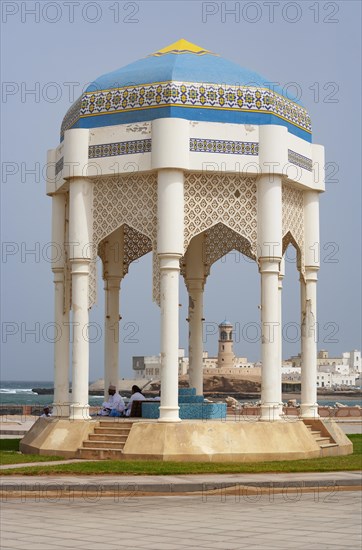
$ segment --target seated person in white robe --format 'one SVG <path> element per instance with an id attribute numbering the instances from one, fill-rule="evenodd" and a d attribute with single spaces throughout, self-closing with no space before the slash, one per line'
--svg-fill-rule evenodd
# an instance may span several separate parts
<path id="1" fill-rule="evenodd" d="M 116 390 L 116 386 L 110 384 L 108 391 L 109 396 L 107 401 L 103 402 L 102 408 L 98 414 L 102 416 L 121 416 L 125 409 L 125 405 L 124 401 L 122 397 Z"/>
<path id="2" fill-rule="evenodd" d="M 43 418 L 50 417 L 52 416 L 51 411 L 49 406 L 45 406 L 43 409 L 43 414 L 39 417 Z"/>
<path id="3" fill-rule="evenodd" d="M 126 416 L 130 416 L 133 401 L 142 401 L 146 399 L 144 395 L 142 394 L 141 390 L 137 385 L 133 385 L 132 388 L 132 394 L 130 398 L 129 402 L 126 408 L 125 414 Z"/>

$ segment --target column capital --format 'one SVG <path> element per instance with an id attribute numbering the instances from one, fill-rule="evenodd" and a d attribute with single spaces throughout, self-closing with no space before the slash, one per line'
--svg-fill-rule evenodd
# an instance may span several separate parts
<path id="1" fill-rule="evenodd" d="M 84 274 L 88 275 L 89 273 L 90 264 L 91 260 L 88 258 L 73 258 L 75 259 L 70 259 L 71 271 L 71 273 L 76 275 L 79 274 Z"/>
<path id="2" fill-rule="evenodd" d="M 159 253 L 158 255 L 160 266 L 160 270 L 167 269 L 180 270 L 180 260 L 182 256 L 181 254 L 173 253 Z"/>
<path id="3" fill-rule="evenodd" d="M 259 265 L 259 272 L 262 273 L 274 273 L 278 274 L 278 278 L 280 274 L 280 269 L 279 265 L 280 263 L 280 259 L 274 258 L 272 259 L 268 257 L 262 257 L 258 259 Z"/>
<path id="4" fill-rule="evenodd" d="M 317 266 L 307 266 L 305 269 L 305 281 L 317 281 L 318 279 L 318 275 L 319 267 Z"/>
<path id="5" fill-rule="evenodd" d="M 124 277 L 119 276 L 110 276 L 108 275 L 104 277 L 104 290 L 108 290 L 113 289 L 119 290 L 122 278 Z"/>
<path id="6" fill-rule="evenodd" d="M 190 293 L 194 291 L 198 291 L 202 292 L 204 289 L 206 279 L 204 277 L 203 279 L 199 278 L 185 278 L 185 283 L 187 288 L 189 292 Z"/>

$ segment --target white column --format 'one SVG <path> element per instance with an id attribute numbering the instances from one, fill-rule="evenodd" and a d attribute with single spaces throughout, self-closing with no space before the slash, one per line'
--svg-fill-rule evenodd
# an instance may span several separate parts
<path id="1" fill-rule="evenodd" d="M 105 399 L 108 395 L 108 389 L 110 385 L 115 385 L 118 392 L 119 376 L 119 319 L 120 321 L 119 308 L 120 284 L 121 278 L 108 276 L 104 281 L 105 297 L 105 323 L 104 354 L 105 358 L 104 381 L 104 385 Z"/>
<path id="2" fill-rule="evenodd" d="M 108 398 L 108 391 L 109 385 L 115 385 L 118 392 L 119 377 L 119 330 L 120 312 L 119 308 L 120 288 L 121 279 L 123 278 L 124 242 L 124 237 L 123 226 L 109 236 L 105 244 L 105 249 L 103 269 L 103 274 L 105 294 L 105 326 L 104 349 L 104 386 L 105 398 Z"/>
<path id="3" fill-rule="evenodd" d="M 52 241 L 54 254 L 52 260 L 52 269 L 54 277 L 54 316 L 56 329 L 54 347 L 54 398 L 52 414 L 58 417 L 65 417 L 69 416 L 69 309 L 65 303 L 65 224 L 66 194 L 52 195 Z"/>
<path id="4" fill-rule="evenodd" d="M 188 316 L 189 322 L 189 386 L 196 388 L 197 395 L 203 395 L 203 282 L 199 281 L 188 282 L 189 302 Z"/>
<path id="5" fill-rule="evenodd" d="M 161 348 L 161 400 L 159 421 L 168 422 L 180 422 L 178 400 L 178 359 L 179 337 L 179 260 L 183 254 L 184 218 L 183 170 L 164 169 L 158 171 L 158 255 L 160 263 Z"/>
<path id="6" fill-rule="evenodd" d="M 317 271 L 306 270 L 306 281 L 304 287 L 305 300 L 304 301 L 302 315 L 302 356 L 301 379 L 301 414 L 303 418 L 318 418 L 317 389 L 316 381 L 317 379 L 317 341 L 318 337 L 317 330 L 316 292 L 317 280 Z"/>
<path id="7" fill-rule="evenodd" d="M 280 319 L 279 288 L 279 278 L 280 262 L 282 258 L 282 174 L 288 162 L 288 133 L 286 128 L 279 126 L 259 126 L 259 160 L 262 173 L 258 180 L 257 187 L 258 243 L 258 255 L 259 269 L 261 276 L 261 357 L 262 363 L 261 420 L 271 421 L 280 419 L 281 385 L 280 352 L 281 328 Z"/>
<path id="8" fill-rule="evenodd" d="M 318 340 L 317 319 L 317 276 L 319 268 L 319 249 L 320 245 L 319 228 L 319 193 L 316 191 L 306 191 L 304 194 L 304 221 L 305 243 L 305 282 L 302 286 L 302 324 L 301 331 L 302 335 L 301 350 L 302 357 L 301 376 L 301 414 L 303 418 L 318 418 L 317 389 L 316 379 L 317 373 L 317 344 Z"/>
<path id="9" fill-rule="evenodd" d="M 282 311 L 282 293 L 283 281 L 285 274 L 285 261 L 283 257 L 280 263 L 280 268 L 278 280 L 278 290 L 279 312 L 279 321 L 280 325 L 279 342 L 279 356 L 278 363 L 280 371 L 279 374 L 280 383 L 279 386 L 280 391 L 279 396 L 280 401 L 279 412 L 280 415 L 283 415 L 282 388 L 282 373 L 283 339 L 283 334 Z"/>
<path id="10" fill-rule="evenodd" d="M 64 270 L 59 270 L 53 269 L 55 290 L 54 302 L 56 333 L 56 339 L 54 343 L 54 399 L 52 412 L 53 416 L 62 417 L 68 417 L 69 415 L 69 329 L 69 310 L 64 312 L 64 295 L 65 291 L 64 284 Z"/>
<path id="11" fill-rule="evenodd" d="M 72 321 L 73 333 L 72 360 L 72 394 L 71 419 L 89 419 L 88 393 L 89 389 L 89 341 L 88 332 L 89 316 L 88 309 L 89 305 L 88 296 L 89 266 L 92 255 L 92 182 L 85 177 L 75 177 L 70 179 L 70 214 L 69 225 L 70 247 L 70 256 L 72 279 L 72 305 L 73 317 Z"/>
<path id="12" fill-rule="evenodd" d="M 277 175 L 262 175 L 258 181 L 258 237 L 259 269 L 261 276 L 261 334 L 262 340 L 261 349 L 262 363 L 261 420 L 271 421 L 280 419 L 281 385 L 280 352 L 281 329 L 280 322 L 279 285 L 279 273 L 282 250 L 282 235 L 281 226 L 282 214 L 281 191 L 281 177 Z"/>
<path id="13" fill-rule="evenodd" d="M 204 235 L 201 234 L 193 238 L 185 255 L 186 271 L 186 283 L 189 295 L 188 322 L 189 320 L 189 386 L 196 388 L 197 395 L 203 395 L 203 297 L 205 278 L 203 256 L 203 251 Z"/>

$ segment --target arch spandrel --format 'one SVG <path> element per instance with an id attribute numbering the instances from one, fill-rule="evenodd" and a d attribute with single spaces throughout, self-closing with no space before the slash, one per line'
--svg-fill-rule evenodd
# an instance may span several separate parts
<path id="1" fill-rule="evenodd" d="M 130 263 L 151 250 L 156 250 L 157 242 L 157 173 L 138 173 L 124 176 L 104 177 L 96 179 L 93 188 L 93 230 L 94 258 L 96 258 L 98 247 L 101 241 L 122 225 L 127 226 L 128 243 L 125 249 L 125 256 L 124 275 L 128 272 Z M 91 276 L 95 268 L 95 262 L 91 262 L 91 267 L 89 291 L 89 308 L 95 303 L 96 295 L 96 277 Z"/>
<path id="2" fill-rule="evenodd" d="M 296 251 L 297 259 L 297 269 L 301 272 L 305 271 L 301 269 L 302 259 L 302 253 L 298 244 L 294 238 L 290 231 L 288 231 L 288 232 L 283 238 L 282 246 L 282 250 L 283 258 L 285 254 L 289 245 L 292 245 Z"/>
<path id="3" fill-rule="evenodd" d="M 231 251 L 235 250 L 255 261 L 256 257 L 252 250 L 252 245 L 246 238 L 240 235 L 222 223 L 217 223 L 203 233 L 204 237 L 202 251 L 202 258 L 204 266 L 204 273 L 205 279 L 210 273 L 211 266 L 220 259 Z M 181 269 L 181 273 L 185 278 L 186 274 L 186 269 L 185 256 L 180 261 Z"/>
<path id="4" fill-rule="evenodd" d="M 185 253 L 193 237 L 203 232 L 207 232 L 205 251 L 206 255 L 205 260 L 207 275 L 212 264 L 231 250 L 235 249 L 255 260 L 257 247 L 257 197 L 256 178 L 250 177 L 243 177 L 237 174 L 195 173 L 185 173 L 184 188 L 184 249 Z M 157 255 L 154 254 L 153 265 L 153 300 L 159 304 L 159 268 Z M 180 261 L 182 275 L 184 275 L 184 257 Z M 227 239 L 233 242 L 227 246 Z"/>
<path id="5" fill-rule="evenodd" d="M 239 252 L 253 260 L 257 260 L 256 259 L 251 242 L 246 238 L 222 223 L 219 223 L 206 231 L 205 236 L 203 255 L 204 256 L 205 272 L 206 277 L 210 272 L 211 266 L 226 254 L 234 250 Z"/>
<path id="6" fill-rule="evenodd" d="M 152 243 L 150 238 L 131 227 L 126 224 L 120 227 L 123 229 L 123 247 L 122 254 L 123 258 L 122 267 L 120 271 L 120 276 L 123 278 L 128 272 L 130 264 L 134 261 L 140 258 L 146 254 L 152 251 Z M 100 243 L 98 247 L 98 255 L 104 264 L 106 257 L 106 249 L 107 235 Z M 121 256 L 121 251 L 115 251 L 117 255 Z"/>
<path id="7" fill-rule="evenodd" d="M 283 256 L 289 244 L 293 244 L 297 251 L 298 259 L 298 268 L 302 274 L 305 272 L 304 251 L 304 208 L 303 191 L 295 188 L 290 185 L 283 182 L 282 189 L 282 224 L 283 246 Z"/>
<path id="8" fill-rule="evenodd" d="M 93 240 L 97 247 L 101 240 L 122 225 L 125 224 L 149 238 L 152 242 L 152 246 L 156 246 L 157 232 L 157 175 L 153 173 L 140 173 L 124 176 L 117 176 L 110 178 L 100 178 L 95 181 L 93 193 Z"/>
<path id="9" fill-rule="evenodd" d="M 186 173 L 185 178 L 185 251 L 193 237 L 219 223 L 223 224 L 251 243 L 252 253 L 256 256 L 257 242 L 257 200 L 256 179 L 252 177 L 247 178 L 236 174 L 190 173 Z"/>

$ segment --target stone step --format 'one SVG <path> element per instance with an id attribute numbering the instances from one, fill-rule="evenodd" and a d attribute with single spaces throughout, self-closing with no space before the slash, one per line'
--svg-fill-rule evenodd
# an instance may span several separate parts
<path id="1" fill-rule="evenodd" d="M 83 444 L 82 448 L 104 448 L 111 449 L 122 450 L 125 442 L 115 442 L 107 440 L 108 441 L 96 440 L 88 440 L 83 442 Z"/>
<path id="2" fill-rule="evenodd" d="M 99 426 L 104 427 L 114 427 L 131 428 L 133 423 L 128 421 L 126 421 L 120 420 L 116 418 L 113 420 L 100 420 L 99 422 Z"/>
<path id="3" fill-rule="evenodd" d="M 102 460 L 111 459 L 115 460 L 123 458 L 123 454 L 122 450 L 118 449 L 96 448 L 80 448 L 78 451 L 78 457 L 82 459 L 89 460 Z"/>
<path id="4" fill-rule="evenodd" d="M 328 444 L 324 444 L 320 445 L 320 457 L 336 456 L 337 453 L 338 455 L 338 444 L 334 443 L 326 443 Z"/>
<path id="5" fill-rule="evenodd" d="M 95 427 L 94 429 L 94 433 L 97 434 L 110 435 L 108 436 L 117 435 L 128 435 L 130 431 L 130 428 L 117 428 L 99 427 Z"/>
<path id="6" fill-rule="evenodd" d="M 98 441 L 117 442 L 123 442 L 123 443 L 127 440 L 128 434 L 117 434 L 117 435 L 105 433 L 96 433 L 92 434 L 89 434 L 88 438 L 90 442 L 91 441 Z"/>
<path id="7" fill-rule="evenodd" d="M 315 440 L 321 445 L 323 443 L 329 443 L 331 442 L 329 437 L 324 437 L 320 436 L 322 437 L 316 437 Z"/>

